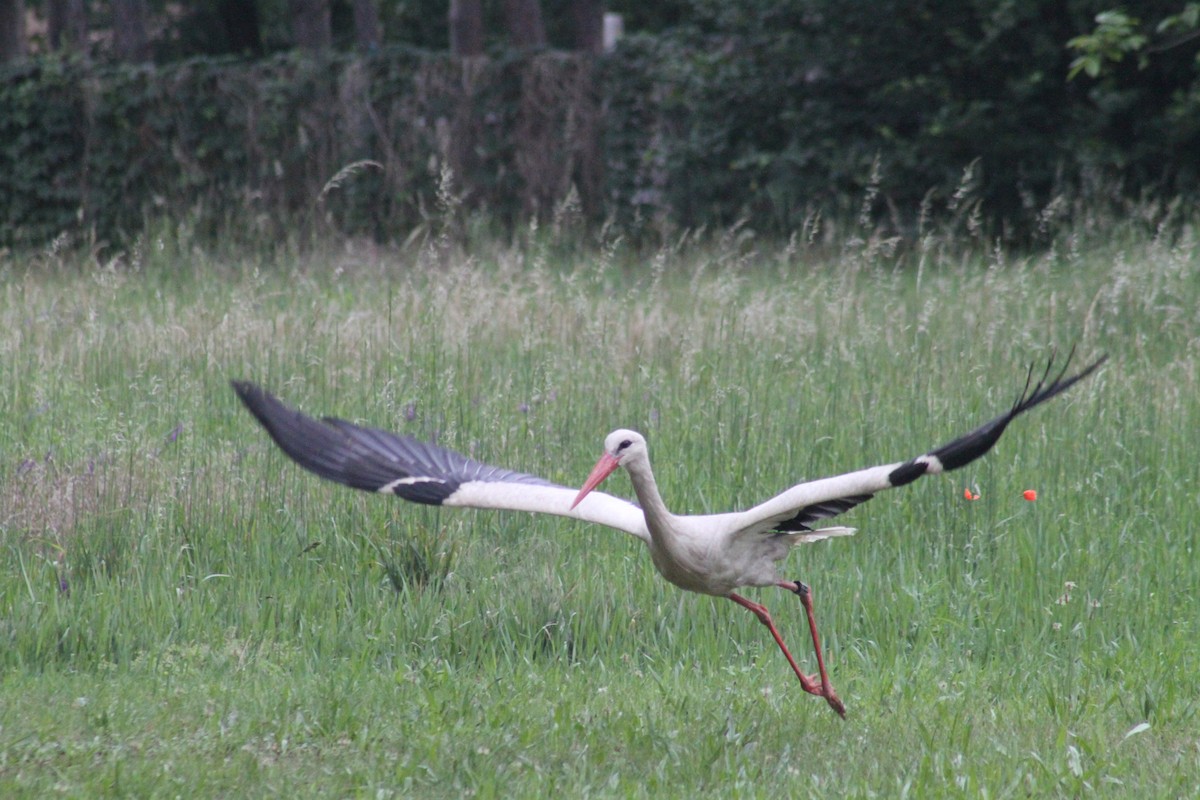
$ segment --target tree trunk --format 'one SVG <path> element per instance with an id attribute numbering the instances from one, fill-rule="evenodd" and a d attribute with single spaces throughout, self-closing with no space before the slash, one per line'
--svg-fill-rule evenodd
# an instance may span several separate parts
<path id="1" fill-rule="evenodd" d="M 83 0 L 49 0 L 47 10 L 48 38 L 52 50 L 87 53 L 87 18 Z"/>
<path id="2" fill-rule="evenodd" d="M 295 46 L 302 49 L 318 51 L 330 48 L 332 44 L 332 26 L 329 0 L 289 0 L 288 5 L 292 20 L 292 26 Z"/>
<path id="3" fill-rule="evenodd" d="M 353 0 L 353 12 L 355 29 L 356 43 L 361 50 L 368 52 L 378 49 L 382 42 L 382 34 L 376 0 Z"/>
<path id="4" fill-rule="evenodd" d="M 539 0 L 504 0 L 504 15 L 511 45 L 518 49 L 537 48 L 546 47 L 546 37 Z"/>
<path id="5" fill-rule="evenodd" d="M 450 44 L 452 55 L 459 57 L 480 56 L 483 52 L 483 25 L 481 0 L 451 0 L 449 14 Z"/>
<path id="6" fill-rule="evenodd" d="M 258 55 L 262 52 L 261 28 L 254 0 L 218 0 L 217 11 L 222 23 L 228 43 L 228 51 L 232 53 Z"/>
<path id="7" fill-rule="evenodd" d="M 572 14 L 575 43 L 575 48 L 581 51 L 596 54 L 603 52 L 603 21 L 604 13 L 602 3 L 598 0 L 572 0 Z"/>
<path id="8" fill-rule="evenodd" d="M 146 27 L 146 0 L 112 0 L 113 18 L 113 45 L 115 53 L 120 60 L 137 63 L 150 61 L 150 50 Z"/>
<path id="9" fill-rule="evenodd" d="M 24 23 L 25 13 L 23 0 L 0 0 L 0 63 L 18 60 L 25 55 L 26 49 Z"/>

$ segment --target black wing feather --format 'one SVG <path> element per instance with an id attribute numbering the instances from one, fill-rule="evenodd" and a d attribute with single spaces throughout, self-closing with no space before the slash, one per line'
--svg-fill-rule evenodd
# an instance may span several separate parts
<path id="1" fill-rule="evenodd" d="M 973 431 L 931 451 L 924 456 L 905 462 L 888 475 L 892 487 L 902 486 L 912 482 L 926 473 L 935 463 L 940 465 L 942 471 L 951 471 L 967 465 L 987 453 L 999 439 L 1009 423 L 1019 415 L 1060 394 L 1090 375 L 1107 360 L 1107 355 L 1102 356 L 1090 365 L 1072 377 L 1063 379 L 1074 355 L 1073 348 L 1057 376 L 1047 383 L 1053 367 L 1054 355 L 1049 358 L 1043 376 L 1031 389 L 1033 366 L 1028 369 L 1026 385 L 1009 411 L 982 425 Z"/>
<path id="2" fill-rule="evenodd" d="M 837 516 L 872 498 L 874 494 L 858 494 L 810 505 L 800 509 L 795 516 L 780 523 L 771 529 L 776 532 L 787 533 L 812 531 L 811 524 L 820 520 Z"/>
<path id="3" fill-rule="evenodd" d="M 283 451 L 301 466 L 323 478 L 366 491 L 377 491 L 389 486 L 394 494 L 412 502 L 439 505 L 463 484 L 472 481 L 509 482 L 551 486 L 556 485 L 540 477 L 505 469 L 476 461 L 449 449 L 378 429 L 364 427 L 336 418 L 315 419 L 287 406 L 267 391 L 249 382 L 233 381 L 232 385 L 238 396 Z"/>

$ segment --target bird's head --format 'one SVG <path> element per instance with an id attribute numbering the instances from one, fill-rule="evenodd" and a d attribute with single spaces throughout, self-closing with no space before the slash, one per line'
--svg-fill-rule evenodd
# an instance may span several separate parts
<path id="1" fill-rule="evenodd" d="M 572 504 L 571 509 L 575 508 L 584 498 L 618 468 L 637 458 L 644 458 L 647 453 L 646 439 L 635 431 L 619 429 L 607 435 L 604 445 L 604 452 L 589 475 Z"/>

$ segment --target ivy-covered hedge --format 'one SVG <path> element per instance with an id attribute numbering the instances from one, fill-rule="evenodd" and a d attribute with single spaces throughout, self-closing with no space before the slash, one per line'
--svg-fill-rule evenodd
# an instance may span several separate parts
<path id="1" fill-rule="evenodd" d="M 159 66 L 99 66 L 53 59 L 35 59 L 0 70 L 0 246 L 38 246 L 64 232 L 120 241 L 137 234 L 147 217 L 185 214 L 215 237 L 231 229 L 271 235 L 311 225 L 385 240 L 405 237 L 418 224 L 449 209 L 480 210 L 497 224 L 514 225 L 576 203 L 589 220 L 671 227 L 723 226 L 745 218 L 759 230 L 789 234 L 814 212 L 858 215 L 870 196 L 875 219 L 903 234 L 928 215 L 971 213 L 996 232 L 1034 229 L 1056 197 L 1103 199 L 1118 204 L 1152 193 L 1193 198 L 1200 183 L 1200 92 L 1188 50 L 1144 70 L 1119 71 L 1101 83 L 1066 82 L 1069 54 L 1060 44 L 1088 23 L 1091 1 L 993 3 L 931 0 L 924 12 L 901 0 L 865 3 L 836 0 L 755 0 L 734 4 L 697 2 L 696 25 L 653 37 L 627 37 L 615 53 L 601 58 L 555 52 L 465 61 L 413 49 L 386 49 L 367 55 L 284 55 L 256 61 L 208 57 Z"/>
<path id="2" fill-rule="evenodd" d="M 0 88 L 0 225 L 4 244 L 33 245 L 67 231 L 84 229 L 119 238 L 135 233 L 148 215 L 186 210 L 214 227 L 251 224 L 268 232 L 299 221 L 330 220 L 342 230 L 401 237 L 440 203 L 487 209 L 496 219 L 509 222 L 553 207 L 574 186 L 590 209 L 600 208 L 599 103 L 591 60 L 553 53 L 525 59 L 459 62 L 437 54 L 395 49 L 365 57 L 288 55 L 258 62 L 201 58 L 161 68 L 122 66 L 100 68 L 56 60 L 32 61 L 5 73 Z M 348 166 L 344 176 L 325 192 L 328 181 Z"/>

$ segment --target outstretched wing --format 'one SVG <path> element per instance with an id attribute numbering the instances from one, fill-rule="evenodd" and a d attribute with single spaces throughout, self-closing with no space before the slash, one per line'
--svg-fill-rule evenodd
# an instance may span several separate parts
<path id="1" fill-rule="evenodd" d="M 927 474 L 935 474 L 960 468 L 982 456 L 992 448 L 1012 420 L 1036 406 L 1064 392 L 1094 372 L 1108 358 L 1104 355 L 1072 377 L 1064 377 L 1071 361 L 1072 351 L 1063 367 L 1051 381 L 1054 357 L 1048 361 L 1044 374 L 1035 384 L 1033 380 L 1034 368 L 1030 366 L 1025 387 L 1009 410 L 971 432 L 916 458 L 903 462 L 874 467 L 800 484 L 749 510 L 728 516 L 733 529 L 743 533 L 762 532 L 800 533 L 811 530 L 810 523 L 838 515 L 870 499 L 879 491 L 906 485 Z"/>
<path id="2" fill-rule="evenodd" d="M 239 398 L 264 427 L 279 447 L 301 466 L 323 478 L 362 490 L 393 494 L 410 501 L 424 504 L 548 513 L 603 524 L 648 540 L 644 516 L 635 504 L 601 492 L 594 492 L 573 510 L 569 507 L 577 492 L 539 477 L 486 464 L 433 444 L 378 429 L 366 428 L 334 417 L 317 420 L 291 408 L 260 387 L 245 381 L 231 382 Z"/>

